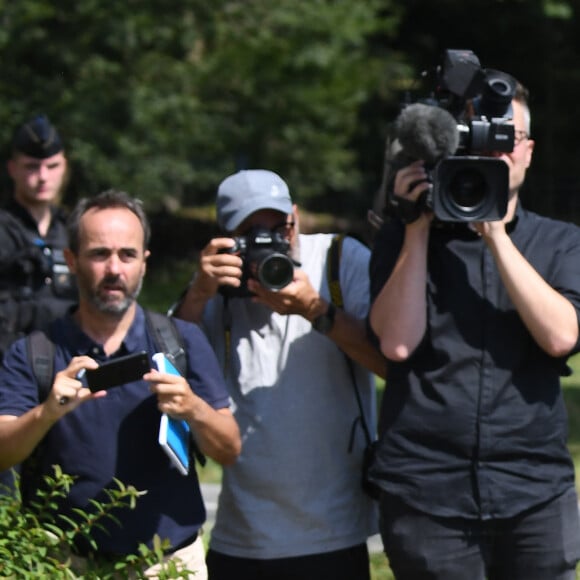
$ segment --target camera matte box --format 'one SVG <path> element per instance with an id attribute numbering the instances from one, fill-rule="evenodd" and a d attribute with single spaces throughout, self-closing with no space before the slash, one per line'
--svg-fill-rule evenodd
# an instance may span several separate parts
<path id="1" fill-rule="evenodd" d="M 454 156 L 443 159 L 435 169 L 433 177 L 433 189 L 431 203 L 436 217 L 442 221 L 451 222 L 496 221 L 503 219 L 507 211 L 507 206 L 509 195 L 509 169 L 507 164 L 501 159 L 489 157 L 471 156 Z"/>

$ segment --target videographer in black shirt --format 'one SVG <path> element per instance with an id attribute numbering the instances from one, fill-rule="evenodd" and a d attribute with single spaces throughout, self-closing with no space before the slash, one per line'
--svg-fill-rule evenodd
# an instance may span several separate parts
<path id="1" fill-rule="evenodd" d="M 573 463 L 567 448 L 567 417 L 559 377 L 568 373 L 567 357 L 579 351 L 580 279 L 580 229 L 571 224 L 545 218 L 523 209 L 518 195 L 531 161 L 535 142 L 530 138 L 530 117 L 526 90 L 518 84 L 512 102 L 512 120 L 515 131 L 513 151 L 494 155 L 509 166 L 509 196 L 506 216 L 500 221 L 473 221 L 435 228 L 433 212 L 426 208 L 414 220 L 387 220 L 376 239 L 371 264 L 371 325 L 389 362 L 389 385 L 384 394 L 379 427 L 380 442 L 373 475 L 383 491 L 380 502 L 381 534 L 389 562 L 398 580 L 438 579 L 573 580 L 580 555 L 580 529 Z M 414 202 L 430 189 L 429 173 L 420 159 L 397 171 L 393 184 L 394 195 Z"/>

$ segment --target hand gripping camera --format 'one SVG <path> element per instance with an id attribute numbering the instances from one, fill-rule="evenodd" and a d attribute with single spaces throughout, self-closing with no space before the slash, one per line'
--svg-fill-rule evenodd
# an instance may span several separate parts
<path id="1" fill-rule="evenodd" d="M 233 297 L 247 297 L 252 295 L 247 286 L 247 281 L 250 277 L 260 282 L 262 286 L 272 291 L 277 291 L 285 287 L 293 280 L 294 268 L 294 261 L 289 257 L 290 247 L 290 242 L 280 233 L 261 227 L 256 227 L 251 229 L 247 235 L 235 237 L 235 243 L 233 247 L 221 250 L 220 253 L 239 254 L 243 261 L 243 270 L 240 287 L 236 288 L 229 286 L 221 286 L 220 291 L 224 296 Z"/>

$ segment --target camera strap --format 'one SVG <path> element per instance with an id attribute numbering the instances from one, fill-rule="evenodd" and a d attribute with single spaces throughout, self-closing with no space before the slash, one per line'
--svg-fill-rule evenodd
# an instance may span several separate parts
<path id="1" fill-rule="evenodd" d="M 390 198 L 390 205 L 396 212 L 397 217 L 405 224 L 409 224 L 414 222 L 421 216 L 425 209 L 426 203 L 426 197 L 423 193 L 417 200 L 413 201 L 407 199 L 396 195 L 393 193 Z"/>
<path id="2" fill-rule="evenodd" d="M 338 308 L 343 308 L 344 304 L 339 275 L 340 273 L 340 263 L 342 252 L 342 245 L 344 238 L 344 234 L 338 234 L 333 237 L 327 256 L 327 280 L 332 304 Z"/>
<path id="3" fill-rule="evenodd" d="M 344 303 L 342 291 L 340 284 L 340 262 L 342 254 L 342 245 L 345 235 L 343 234 L 336 234 L 333 238 L 327 256 L 327 278 L 332 304 L 338 308 L 344 308 Z M 351 452 L 353 447 L 356 427 L 359 422 L 362 428 L 367 446 L 372 444 L 373 440 L 365 416 L 362 399 L 356 378 L 356 374 L 352 360 L 345 353 L 345 357 L 351 378 L 359 411 L 359 416 L 354 422 L 351 431 L 348 450 Z"/>
<path id="4" fill-rule="evenodd" d="M 224 375 L 226 378 L 229 371 L 229 365 L 231 353 L 231 342 L 232 318 L 231 311 L 229 307 L 229 296 L 224 295 L 223 300 L 223 311 L 224 333 L 224 346 L 225 350 L 224 357 Z"/>

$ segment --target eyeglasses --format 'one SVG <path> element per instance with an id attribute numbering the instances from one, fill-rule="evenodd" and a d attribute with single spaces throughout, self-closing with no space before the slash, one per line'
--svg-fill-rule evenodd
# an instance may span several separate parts
<path id="1" fill-rule="evenodd" d="M 295 221 L 284 221 L 273 226 L 271 230 L 282 236 L 288 236 L 295 225 Z"/>
<path id="2" fill-rule="evenodd" d="M 529 137 L 528 133 L 526 131 L 522 130 L 514 130 L 514 147 L 518 145 L 524 140 L 528 139 Z"/>

